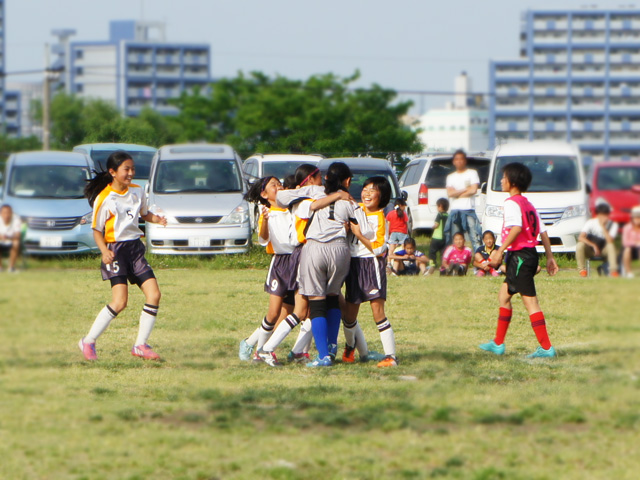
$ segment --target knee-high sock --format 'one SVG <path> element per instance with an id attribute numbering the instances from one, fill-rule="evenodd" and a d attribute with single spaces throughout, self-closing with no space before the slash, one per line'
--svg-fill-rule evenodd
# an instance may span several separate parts
<path id="1" fill-rule="evenodd" d="M 323 358 L 329 354 L 328 349 L 328 330 L 327 319 L 324 317 L 316 317 L 311 319 L 313 336 L 315 341 L 318 352 L 318 357 Z"/>
<path id="2" fill-rule="evenodd" d="M 258 342 L 260 333 L 261 327 L 259 327 L 255 329 L 255 330 L 246 340 L 247 344 L 248 344 L 253 347 L 255 347 Z"/>
<path id="3" fill-rule="evenodd" d="M 147 344 L 150 335 L 155 323 L 159 306 L 145 304 L 140 315 L 139 328 L 138 336 L 134 345 L 143 345 Z"/>
<path id="4" fill-rule="evenodd" d="M 357 319 L 352 322 L 354 323 L 348 323 L 343 318 L 343 331 L 345 339 L 346 346 L 353 348 L 356 346 L 355 330 L 358 325 Z"/>
<path id="5" fill-rule="evenodd" d="M 313 338 L 310 319 L 307 319 L 301 323 L 300 330 L 298 337 L 292 349 L 293 353 L 308 353 L 310 348 L 311 342 Z"/>
<path id="6" fill-rule="evenodd" d="M 338 308 L 332 308 L 327 311 L 328 338 L 328 343 L 337 345 L 338 337 L 340 329 L 341 321 L 341 310 Z"/>
<path id="7" fill-rule="evenodd" d="M 538 312 L 530 315 L 530 319 L 532 327 L 537 338 L 541 346 L 546 350 L 547 350 L 551 347 L 551 343 L 547 333 L 546 324 L 545 318 L 543 312 Z"/>
<path id="8" fill-rule="evenodd" d="M 273 352 L 293 329 L 297 326 L 300 322 L 297 316 L 292 313 L 285 318 L 278 326 L 273 333 L 266 343 L 264 344 L 263 349 L 266 352 Z"/>
<path id="9" fill-rule="evenodd" d="M 368 346 L 359 322 L 356 319 L 352 324 L 348 324 L 345 322 L 343 322 L 343 330 L 345 338 L 346 344 L 351 347 L 355 347 L 358 351 L 360 357 L 363 358 L 368 354 Z"/>
<path id="10" fill-rule="evenodd" d="M 499 314 L 496 335 L 494 341 L 497 345 L 503 345 L 504 341 L 507 331 L 509 327 L 512 316 L 512 309 L 502 308 L 502 306 L 499 310 Z"/>
<path id="11" fill-rule="evenodd" d="M 385 355 L 391 356 L 395 356 L 395 339 L 393 330 L 390 323 L 386 317 L 384 319 L 376 323 L 379 332 Z"/>
<path id="12" fill-rule="evenodd" d="M 257 350 L 262 349 L 264 345 L 267 341 L 273 332 L 275 325 L 267 322 L 267 318 L 266 315 L 263 319 L 260 329 L 259 336 L 257 344 Z"/>
<path id="13" fill-rule="evenodd" d="M 117 313 L 110 307 L 107 304 L 99 313 L 95 319 L 93 324 L 88 334 L 84 338 L 85 343 L 94 343 L 97 339 L 106 329 L 109 325 L 112 320 L 117 316 Z"/>

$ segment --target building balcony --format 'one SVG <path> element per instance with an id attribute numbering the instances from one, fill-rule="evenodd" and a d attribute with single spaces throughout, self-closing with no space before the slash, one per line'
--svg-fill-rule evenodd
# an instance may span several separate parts
<path id="1" fill-rule="evenodd" d="M 184 55 L 183 60 L 184 65 L 188 65 L 188 66 L 192 65 L 197 66 L 203 65 L 207 65 L 208 60 L 207 57 L 203 56 L 190 56 Z"/>
<path id="2" fill-rule="evenodd" d="M 533 121 L 533 131 L 552 132 L 561 132 L 566 131 L 566 121 Z"/>
<path id="3" fill-rule="evenodd" d="M 567 95 L 567 91 L 566 87 L 544 87 L 536 86 L 533 91 L 535 97 L 564 97 Z"/>
<path id="4" fill-rule="evenodd" d="M 610 137 L 608 143 L 612 146 L 634 146 L 640 149 L 640 135 L 634 134 L 630 134 L 625 136 L 617 137 Z"/>
<path id="5" fill-rule="evenodd" d="M 614 45 L 628 44 L 632 45 L 636 45 L 640 44 L 640 35 L 634 32 L 629 31 L 628 33 L 614 34 L 614 33 L 610 35 L 609 40 L 610 44 L 616 46 Z"/>
<path id="6" fill-rule="evenodd" d="M 640 29 L 640 18 L 634 17 L 636 18 L 614 19 L 610 19 L 610 30 L 636 30 Z"/>
<path id="7" fill-rule="evenodd" d="M 604 121 L 595 121 L 589 122 L 591 121 L 584 122 L 572 120 L 571 125 L 571 130 L 575 132 L 598 132 L 604 131 L 605 127 Z"/>
<path id="8" fill-rule="evenodd" d="M 619 104 L 611 103 L 609 106 L 609 110 L 614 113 L 627 112 L 634 112 L 632 113 L 640 112 L 640 103 L 633 103 Z"/>
<path id="9" fill-rule="evenodd" d="M 150 53 L 148 54 L 135 54 L 129 53 L 127 56 L 127 61 L 130 65 L 147 64 L 151 64 L 153 61 L 153 57 Z"/>
<path id="10" fill-rule="evenodd" d="M 544 79 L 562 79 L 567 78 L 568 74 L 567 69 L 563 67 L 559 67 L 554 69 L 543 69 L 539 68 L 534 70 L 534 82 L 537 78 Z"/>
<path id="11" fill-rule="evenodd" d="M 180 63 L 180 56 L 178 55 L 156 55 L 156 65 L 179 65 Z"/>
<path id="12" fill-rule="evenodd" d="M 127 76 L 132 77 L 150 77 L 154 76 L 154 69 L 150 68 L 145 68 L 147 69 L 129 69 L 127 73 Z"/>
<path id="13" fill-rule="evenodd" d="M 536 46 L 555 45 L 564 45 L 568 44 L 569 40 L 568 35 L 551 35 L 544 33 L 536 32 L 533 39 L 534 49 Z"/>
<path id="14" fill-rule="evenodd" d="M 610 121 L 609 126 L 609 130 L 612 132 L 624 132 L 633 131 L 637 132 L 640 131 L 640 121 L 627 121 L 623 122 L 617 121 Z"/>
<path id="15" fill-rule="evenodd" d="M 592 53 L 579 53 L 573 52 L 571 59 L 572 64 L 584 64 L 589 65 L 593 64 L 598 65 L 598 64 L 603 65 L 606 63 L 606 55 L 603 53 L 594 54 Z"/>
<path id="16" fill-rule="evenodd" d="M 593 19 L 574 19 L 571 24 L 572 30 L 585 30 L 589 31 L 596 30 L 606 30 L 606 22 L 604 18 L 595 18 Z"/>
<path id="17" fill-rule="evenodd" d="M 543 112 L 567 112 L 567 101 L 557 102 L 552 102 L 547 99 L 549 98 L 535 98 L 534 101 L 533 110 Z"/>
<path id="18" fill-rule="evenodd" d="M 209 73 L 206 71 L 193 72 L 191 71 L 185 70 L 183 76 L 185 81 L 194 80 L 208 80 L 209 78 Z"/>
<path id="19" fill-rule="evenodd" d="M 567 63 L 568 59 L 567 55 L 565 53 L 561 54 L 554 54 L 551 53 L 547 54 L 534 54 L 534 63 L 541 64 L 563 64 Z"/>
<path id="20" fill-rule="evenodd" d="M 496 132 L 500 131 L 501 132 L 529 132 L 529 121 L 523 121 L 513 122 L 500 120 L 495 122 L 495 128 Z"/>

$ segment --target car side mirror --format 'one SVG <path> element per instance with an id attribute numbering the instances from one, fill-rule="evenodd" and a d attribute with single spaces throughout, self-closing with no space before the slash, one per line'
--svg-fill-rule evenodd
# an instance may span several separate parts
<path id="1" fill-rule="evenodd" d="M 480 191 L 482 194 L 486 194 L 487 192 L 487 182 L 483 182 L 481 185 Z"/>
<path id="2" fill-rule="evenodd" d="M 590 185 L 588 183 L 586 186 L 586 192 L 587 194 L 591 194 L 592 193 L 592 189 Z M 632 189 L 633 191 L 633 188 Z"/>
<path id="3" fill-rule="evenodd" d="M 408 194 L 405 190 L 401 191 L 401 197 L 405 202 L 408 198 Z"/>
<path id="4" fill-rule="evenodd" d="M 640 194 L 640 185 L 633 185 L 631 189 L 632 192 L 638 194 Z"/>

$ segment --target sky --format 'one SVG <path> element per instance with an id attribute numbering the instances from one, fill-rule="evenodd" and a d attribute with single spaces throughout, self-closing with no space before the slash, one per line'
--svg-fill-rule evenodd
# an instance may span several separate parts
<path id="1" fill-rule="evenodd" d="M 51 29 L 74 28 L 77 41 L 96 41 L 108 39 L 108 21 L 129 19 L 166 22 L 167 40 L 173 42 L 207 43 L 211 45 L 212 59 L 211 75 L 215 78 L 235 76 L 239 71 L 261 71 L 267 74 L 303 79 L 312 75 L 330 72 L 347 77 L 357 70 L 362 74 L 358 86 L 368 86 L 374 83 L 400 91 L 452 91 L 454 77 L 464 70 L 471 78 L 474 91 L 481 93 L 488 91 L 488 66 L 490 60 L 518 58 L 520 14 L 529 8 L 579 8 L 589 2 L 569 0 L 440 0 L 269 0 L 5 0 L 5 50 L 7 81 L 39 81 L 39 75 L 17 76 L 10 73 L 43 68 L 45 44 L 54 42 Z M 410 95 L 416 104 L 413 111 L 443 106 L 450 97 L 441 95 Z M 617 7 L 620 2 L 600 0 L 599 7 Z"/>

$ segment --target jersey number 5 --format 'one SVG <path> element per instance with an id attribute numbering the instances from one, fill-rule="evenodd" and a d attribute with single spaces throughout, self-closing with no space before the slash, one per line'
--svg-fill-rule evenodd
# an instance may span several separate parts
<path id="1" fill-rule="evenodd" d="M 118 263 L 118 261 L 115 261 L 110 264 L 107 264 L 106 266 L 106 270 L 110 272 L 113 271 L 113 273 L 118 273 L 120 269 Z"/>

